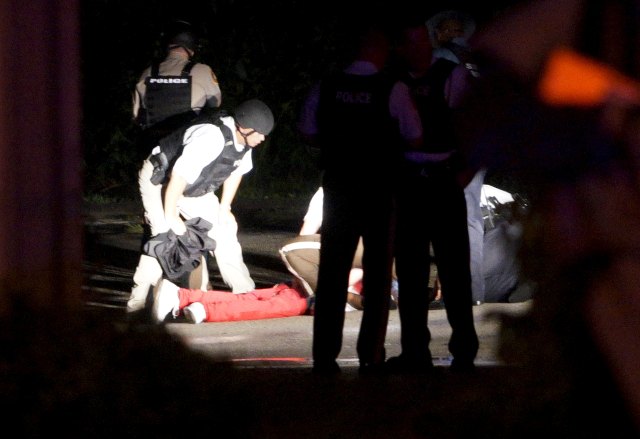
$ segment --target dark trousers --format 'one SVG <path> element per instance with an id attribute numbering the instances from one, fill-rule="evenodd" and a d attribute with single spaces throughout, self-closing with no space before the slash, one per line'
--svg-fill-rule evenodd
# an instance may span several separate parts
<path id="1" fill-rule="evenodd" d="M 401 324 L 401 340 L 402 354 L 417 361 L 431 360 L 429 346 L 431 335 L 428 327 L 430 256 L 429 251 L 431 243 L 441 285 L 443 301 L 452 333 L 449 343 L 449 350 L 454 358 L 464 361 L 474 360 L 478 349 L 478 340 L 473 321 L 469 243 L 465 197 L 463 190 L 455 180 L 451 172 L 434 177 L 406 176 L 402 179 L 397 199 L 396 270 L 399 287 L 398 307 Z"/>
<path id="2" fill-rule="evenodd" d="M 342 347 L 343 331 L 349 274 L 360 236 L 363 241 L 363 294 L 365 300 L 357 346 L 358 356 L 361 364 L 382 363 L 385 356 L 384 345 L 389 309 L 392 259 L 393 209 L 393 191 L 388 187 L 365 183 L 357 179 L 334 178 L 326 172 L 323 179 L 324 200 L 319 269 L 314 313 L 313 356 L 315 363 L 335 361 Z"/>

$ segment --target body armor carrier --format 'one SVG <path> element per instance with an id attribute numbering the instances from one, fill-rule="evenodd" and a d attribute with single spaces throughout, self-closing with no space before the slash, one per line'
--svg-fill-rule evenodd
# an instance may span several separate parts
<path id="1" fill-rule="evenodd" d="M 447 103 L 445 96 L 445 86 L 447 79 L 457 64 L 452 61 L 442 58 L 438 58 L 423 78 L 414 78 L 407 75 L 403 79 L 412 91 L 422 122 L 423 127 L 424 151 L 430 153 L 448 152 L 457 149 L 455 138 L 455 131 L 452 118 L 453 114 Z"/>
<path id="2" fill-rule="evenodd" d="M 192 84 L 192 79 L 190 72 L 195 63 L 190 60 L 184 67 L 180 76 L 163 76 L 159 75 L 159 63 L 155 62 L 151 67 L 151 75 L 145 79 L 146 91 L 144 99 L 144 107 L 146 112 L 143 124 L 143 128 L 148 128 L 171 117 L 187 113 L 192 113 L 190 117 L 194 116 L 191 106 Z"/>
<path id="3" fill-rule="evenodd" d="M 220 186 L 239 165 L 240 160 L 250 148 L 246 146 L 240 152 L 235 148 L 232 130 L 222 122 L 222 117 L 228 116 L 224 110 L 216 109 L 202 113 L 187 125 L 163 138 L 159 141 L 160 153 L 152 155 L 149 159 L 155 168 L 150 181 L 155 185 L 167 183 L 173 166 L 182 153 L 184 146 L 183 140 L 186 131 L 192 126 L 206 123 L 215 125 L 220 129 L 224 137 L 225 144 L 220 155 L 203 169 L 200 175 L 193 184 L 188 185 L 184 192 L 185 196 L 195 197 L 217 190 Z"/>

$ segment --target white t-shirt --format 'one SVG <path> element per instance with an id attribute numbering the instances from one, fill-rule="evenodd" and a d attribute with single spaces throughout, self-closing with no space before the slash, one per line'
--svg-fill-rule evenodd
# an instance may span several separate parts
<path id="1" fill-rule="evenodd" d="M 312 197 L 309 203 L 307 211 L 304 217 L 305 223 L 310 221 L 314 223 L 321 224 L 323 215 L 323 190 L 321 186 Z"/>
<path id="2" fill-rule="evenodd" d="M 484 184 L 482 187 L 482 191 L 480 201 L 480 206 L 485 207 L 497 207 L 495 203 L 502 204 L 506 204 L 515 201 L 511 193 L 500 189 L 490 185 Z"/>
<path id="3" fill-rule="evenodd" d="M 225 143 L 223 134 L 219 128 L 211 124 L 199 124 L 191 127 L 185 132 L 184 139 L 185 145 L 181 156 L 177 159 L 173 168 L 172 172 L 180 176 L 189 184 L 193 184 L 201 173 L 203 169 L 218 157 L 221 153 Z M 252 158 L 251 149 L 243 156 L 239 167 L 231 173 L 244 175 L 252 169 Z M 229 117 L 224 117 L 221 121 L 235 133 L 235 124 L 233 118 Z M 239 144 L 234 135 L 234 145 L 238 151 L 245 149 L 243 145 Z"/>

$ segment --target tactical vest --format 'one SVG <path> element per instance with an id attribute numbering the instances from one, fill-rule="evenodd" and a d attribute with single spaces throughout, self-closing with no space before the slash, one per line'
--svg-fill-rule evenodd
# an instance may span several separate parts
<path id="1" fill-rule="evenodd" d="M 159 62 L 152 63 L 150 76 L 145 79 L 146 90 L 144 98 L 144 105 L 146 116 L 143 128 L 148 128 L 172 116 L 192 112 L 191 102 L 192 90 L 192 79 L 190 72 L 196 62 L 190 60 L 184 67 L 179 76 L 161 76 L 159 73 Z"/>
<path id="2" fill-rule="evenodd" d="M 175 162 L 182 153 L 184 146 L 183 140 L 186 132 L 190 127 L 200 124 L 212 124 L 220 129 L 224 137 L 225 144 L 219 156 L 205 167 L 194 183 L 186 186 L 183 196 L 194 197 L 216 191 L 229 176 L 239 165 L 241 160 L 250 147 L 246 145 L 242 150 L 238 151 L 235 146 L 231 129 L 223 123 L 221 118 L 228 114 L 223 110 L 216 109 L 203 112 L 186 126 L 161 139 L 159 143 L 160 151 L 149 158 L 154 167 L 151 182 L 156 185 L 167 183 Z"/>
<path id="3" fill-rule="evenodd" d="M 425 76 L 418 78 L 407 76 L 402 79 L 411 89 L 419 112 L 423 127 L 424 151 L 430 153 L 441 153 L 458 149 L 456 145 L 452 111 L 448 105 L 445 96 L 445 86 L 447 79 L 457 64 L 444 58 L 438 58 L 430 68 Z"/>
<path id="4" fill-rule="evenodd" d="M 338 73 L 324 79 L 321 84 L 318 111 L 318 126 L 320 138 L 320 166 L 326 170 L 346 173 L 352 176 L 360 174 L 377 174 L 382 179 L 395 158 L 399 159 L 402 146 L 397 125 L 389 113 L 389 98 L 395 80 L 381 73 L 370 75 L 357 75 Z"/>

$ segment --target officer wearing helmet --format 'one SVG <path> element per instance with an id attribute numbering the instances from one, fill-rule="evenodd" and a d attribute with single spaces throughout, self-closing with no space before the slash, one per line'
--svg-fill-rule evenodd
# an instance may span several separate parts
<path id="1" fill-rule="evenodd" d="M 243 176 L 253 168 L 251 150 L 262 142 L 274 127 L 274 117 L 268 106 L 260 100 L 250 99 L 237 106 L 231 114 L 205 111 L 191 123 L 164 138 L 144 161 L 139 174 L 139 186 L 145 218 L 151 229 L 151 236 L 173 231 L 176 236 L 184 235 L 188 231 L 186 221 L 199 218 L 212 224 L 206 235 L 215 241 L 214 255 L 223 280 L 236 294 L 255 290 L 255 285 L 243 260 L 242 250 L 237 238 L 237 224 L 231 210 L 231 205 Z M 165 273 L 156 255 L 142 253 L 133 278 L 134 284 L 127 306 L 129 312 L 142 310 L 145 306 L 149 289 L 160 281 Z M 153 158 L 166 153 L 170 166 L 166 171 L 167 179 L 155 180 L 154 175 L 158 161 Z M 204 265 L 200 288 L 206 290 L 209 277 Z M 221 187 L 220 198 L 215 194 Z"/>
<path id="2" fill-rule="evenodd" d="M 190 120 L 204 108 L 215 108 L 221 105 L 221 90 L 216 76 L 210 66 L 193 60 L 198 44 L 197 37 L 189 23 L 178 20 L 163 36 L 163 44 L 166 50 L 166 55 L 163 60 L 154 62 L 143 71 L 135 87 L 133 95 L 133 120 L 144 130 L 140 145 L 140 157 L 146 156 L 155 145 L 158 139 Z"/>

